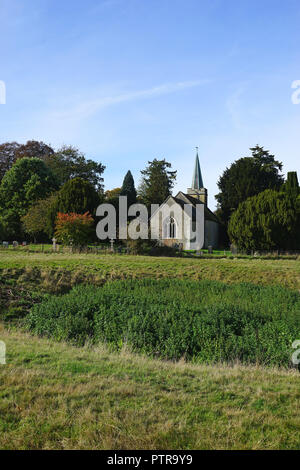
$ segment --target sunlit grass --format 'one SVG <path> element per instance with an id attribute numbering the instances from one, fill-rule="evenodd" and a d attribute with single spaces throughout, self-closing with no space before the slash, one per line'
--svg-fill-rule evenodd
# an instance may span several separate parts
<path id="1" fill-rule="evenodd" d="M 180 363 L 163 362 L 132 354 L 124 350 L 119 354 L 109 352 L 103 347 L 97 349 L 77 348 L 65 344 L 37 338 L 19 332 L 0 329 L 0 338 L 7 343 L 7 365 L 0 366 L 0 448 L 5 449 L 236 449 L 300 449 L 299 433 L 300 421 L 300 381 L 298 372 L 240 366 L 196 366 Z"/>
<path id="2" fill-rule="evenodd" d="M 2 251 L 0 255 L 0 278 L 21 278 L 22 282 L 31 281 L 38 285 L 45 283 L 54 287 L 59 283 L 63 288 L 64 284 L 71 286 L 79 281 L 99 283 L 106 279 L 119 279 L 148 277 L 155 278 L 179 278 L 219 280 L 227 283 L 242 282 L 250 282 L 262 285 L 280 285 L 295 289 L 300 289 L 300 260 L 272 260 L 250 259 L 209 259 L 175 258 L 120 255 L 67 254 L 26 253 Z"/>

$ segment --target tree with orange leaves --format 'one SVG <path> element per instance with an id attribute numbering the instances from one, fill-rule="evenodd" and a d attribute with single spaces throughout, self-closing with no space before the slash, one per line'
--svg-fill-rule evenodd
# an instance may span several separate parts
<path id="1" fill-rule="evenodd" d="M 72 244 L 75 246 L 82 246 L 88 243 L 92 239 L 93 233 L 94 220 L 89 212 L 83 214 L 71 213 L 67 214 L 58 212 L 55 225 L 55 237 L 63 244 L 68 245 Z"/>

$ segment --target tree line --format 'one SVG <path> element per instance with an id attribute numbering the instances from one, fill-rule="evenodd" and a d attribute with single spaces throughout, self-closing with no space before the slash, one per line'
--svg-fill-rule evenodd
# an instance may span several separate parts
<path id="1" fill-rule="evenodd" d="M 223 243 L 228 245 L 229 241 L 234 244 L 241 250 L 248 252 L 255 250 L 295 250 L 300 249 L 300 190 L 296 171 L 289 172 L 285 181 L 282 171 L 283 165 L 267 150 L 257 145 L 250 149 L 251 156 L 243 157 L 235 161 L 230 167 L 225 169 L 218 181 L 219 192 L 216 196 L 218 207 L 216 213 L 221 223 Z"/>
<path id="2" fill-rule="evenodd" d="M 0 145 L 0 239 L 12 241 L 30 238 L 35 241 L 47 241 L 55 235 L 66 242 L 72 239 L 80 243 L 95 241 L 95 215 L 97 206 L 103 202 L 112 203 L 118 211 L 118 197 L 125 194 L 128 199 L 128 206 L 138 201 L 147 205 L 160 204 L 172 193 L 177 173 L 165 159 L 149 161 L 145 169 L 141 170 L 141 180 L 137 190 L 131 171 L 128 170 L 120 187 L 104 191 L 104 175 L 105 165 L 88 158 L 75 147 L 65 145 L 57 150 L 42 142 L 32 140 L 24 144 L 9 142 Z M 225 247 L 233 243 L 241 250 L 300 249 L 300 191 L 296 172 L 289 172 L 285 180 L 282 171 L 283 165 L 267 150 L 257 145 L 250 149 L 251 155 L 235 160 L 223 173 L 218 180 L 217 209 L 215 213 L 220 221 L 221 233 L 220 243 Z"/>
<path id="3" fill-rule="evenodd" d="M 176 177 L 176 171 L 170 171 L 171 164 L 163 160 L 154 159 L 141 173 L 141 184 L 137 190 L 130 169 L 125 176 L 122 187 L 104 191 L 104 181 L 103 176 L 105 165 L 86 158 L 84 154 L 72 146 L 64 146 L 56 151 L 48 144 L 32 140 L 24 144 L 10 142 L 0 145 L 0 239 L 9 241 L 25 239 L 29 237 L 35 241 L 48 241 L 55 235 L 61 242 L 68 242 L 72 239 L 76 243 L 81 244 L 91 241 L 95 241 L 95 215 L 97 206 L 104 202 L 112 203 L 118 210 L 118 197 L 122 195 L 128 197 L 128 206 L 138 201 L 148 205 L 152 203 L 162 203 L 171 193 Z"/>

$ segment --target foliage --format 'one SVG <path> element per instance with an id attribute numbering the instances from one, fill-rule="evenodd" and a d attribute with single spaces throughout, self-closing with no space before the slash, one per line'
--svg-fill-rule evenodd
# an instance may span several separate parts
<path id="1" fill-rule="evenodd" d="M 141 170 L 142 178 L 141 184 L 138 191 L 140 199 L 147 205 L 156 204 L 162 204 L 171 193 L 176 177 L 177 171 L 172 171 L 168 170 L 172 166 L 165 159 L 161 160 L 154 159 L 152 162 L 148 160 L 148 165 L 145 170 Z"/>
<path id="2" fill-rule="evenodd" d="M 47 231 L 50 237 L 53 235 L 55 227 L 55 223 L 58 212 L 65 213 L 69 213 L 84 214 L 88 212 L 94 216 L 97 208 L 101 201 L 101 197 L 94 187 L 90 182 L 78 177 L 66 182 L 58 192 L 55 199 L 52 202 L 47 212 L 48 216 L 48 220 Z"/>
<path id="3" fill-rule="evenodd" d="M 94 186 L 96 190 L 102 192 L 103 188 L 103 180 L 102 175 L 105 169 L 105 166 L 90 159 L 86 159 L 83 153 L 73 146 L 63 146 L 55 152 L 51 146 L 39 141 L 31 140 L 24 144 L 20 144 L 16 142 L 8 142 L 0 145 L 0 182 L 5 174 L 18 159 L 27 158 L 38 158 L 43 160 L 55 176 L 60 186 L 73 178 L 80 177 L 88 181 Z"/>
<path id="4" fill-rule="evenodd" d="M 295 202 L 283 193 L 271 190 L 267 190 L 253 197 L 252 197 L 241 203 L 236 211 L 232 215 L 229 223 L 228 230 L 231 241 L 243 250 L 299 249 L 300 245 L 298 225 L 299 227 L 299 212 L 298 215 Z"/>
<path id="5" fill-rule="evenodd" d="M 3 221 L 1 220 L 1 216 L 0 218 L 0 240 L 3 240 L 5 237 L 5 231 Z"/>
<path id="6" fill-rule="evenodd" d="M 120 193 L 121 196 L 127 196 L 127 201 L 128 207 L 131 205 L 136 203 L 137 193 L 135 187 L 134 180 L 131 171 L 129 170 L 126 174 L 123 181 L 122 187 Z"/>
<path id="7" fill-rule="evenodd" d="M 300 294 L 283 288 L 261 287 L 248 284 L 229 286 L 219 282 L 205 281 L 198 282 L 187 280 L 129 280 L 109 282 L 100 288 L 84 285 L 76 287 L 69 293 L 60 297 L 52 296 L 40 304 L 33 307 L 27 319 L 27 327 L 35 333 L 53 337 L 58 340 L 68 340 L 79 345 L 89 341 L 106 343 L 117 349 L 127 343 L 133 350 L 168 359 L 178 360 L 182 357 L 195 362 L 229 362 L 238 360 L 245 363 L 289 366 L 292 351 L 291 344 L 300 332 Z"/>
<path id="8" fill-rule="evenodd" d="M 72 212 L 82 214 L 89 212 L 94 216 L 96 209 L 100 202 L 100 198 L 93 185 L 89 182 L 81 178 L 77 177 L 65 183 L 58 193 L 55 208 L 57 212 L 67 213 Z"/>
<path id="9" fill-rule="evenodd" d="M 18 148 L 21 145 L 16 142 L 8 142 L 0 145 L 0 184 L 5 174 L 12 166 L 15 163 L 16 159 L 16 152 Z"/>
<path id="10" fill-rule="evenodd" d="M 39 158 L 46 161 L 48 157 L 54 154 L 54 151 L 52 147 L 48 145 L 41 141 L 29 140 L 26 144 L 20 145 L 18 147 L 15 154 L 16 160 L 23 158 Z"/>
<path id="11" fill-rule="evenodd" d="M 6 237 L 15 239 L 22 235 L 21 217 L 25 215 L 30 207 L 38 200 L 44 198 L 57 189 L 57 183 L 53 174 L 43 161 L 37 158 L 22 158 L 17 161 L 5 175 L 2 180 L 0 187 L 0 206 L 2 223 L 5 227 Z"/>
<path id="12" fill-rule="evenodd" d="M 152 240 L 150 239 L 146 240 L 140 239 L 135 240 L 131 239 L 127 239 L 125 243 L 129 254 L 136 255 L 140 255 L 163 256 L 167 256 L 171 257 L 176 255 L 176 249 L 164 245 L 160 246 L 156 240 Z"/>
<path id="13" fill-rule="evenodd" d="M 43 160 L 54 153 L 54 150 L 48 145 L 42 142 L 31 140 L 24 144 L 20 144 L 16 142 L 8 142 L 0 145 L 0 183 L 5 173 L 12 167 L 12 166 L 17 160 L 25 157 L 30 158 L 39 158 Z"/>
<path id="14" fill-rule="evenodd" d="M 117 188 L 119 187 L 115 188 L 114 189 L 105 191 L 105 203 L 112 204 L 115 208 L 117 212 L 119 208 L 119 199 L 121 188 Z"/>
<path id="15" fill-rule="evenodd" d="M 67 146 L 63 145 L 58 151 L 51 155 L 46 159 L 46 163 L 58 179 L 60 186 L 71 180 L 79 177 L 90 183 L 94 187 L 96 191 L 102 192 L 103 188 L 103 180 L 102 175 L 105 169 L 105 166 L 90 159 L 86 159 L 84 154 L 76 148 L 72 146 Z"/>
<path id="16" fill-rule="evenodd" d="M 250 149 L 253 155 L 250 157 L 245 157 L 235 161 L 231 166 L 224 171 L 223 175 L 219 178 L 218 185 L 220 191 L 216 196 L 220 210 L 219 215 L 227 228 L 231 214 L 238 208 L 239 204 L 248 198 L 254 196 L 267 189 L 279 189 L 283 182 L 283 177 L 279 173 L 282 169 L 282 164 L 275 159 L 275 157 L 262 147 L 256 146 Z"/>
<path id="17" fill-rule="evenodd" d="M 91 215 L 87 212 L 84 214 L 78 214 L 74 213 L 64 214 L 59 212 L 57 215 L 55 227 L 55 235 L 58 240 L 62 243 L 66 245 L 72 244 L 76 246 L 82 246 L 88 243 L 92 236 L 94 221 Z"/>
<path id="18" fill-rule="evenodd" d="M 290 198 L 295 199 L 300 195 L 300 189 L 297 174 L 297 172 L 288 172 L 287 177 L 287 179 L 284 185 L 284 190 L 285 192 Z"/>
<path id="19" fill-rule="evenodd" d="M 39 200 L 31 206 L 26 215 L 21 218 L 22 222 L 24 226 L 25 232 L 33 236 L 35 241 L 38 239 L 44 239 L 46 235 L 49 239 L 52 235 L 51 214 L 52 208 L 56 201 L 57 193 L 53 193 L 48 198 Z"/>
<path id="20" fill-rule="evenodd" d="M 105 198 L 106 202 L 116 198 L 116 199 L 118 198 L 120 194 L 121 188 L 117 187 L 118 188 L 112 188 L 114 189 L 105 191 Z"/>

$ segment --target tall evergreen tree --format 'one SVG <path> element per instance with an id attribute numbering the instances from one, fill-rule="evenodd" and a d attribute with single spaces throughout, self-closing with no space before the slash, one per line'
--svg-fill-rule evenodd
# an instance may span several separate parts
<path id="1" fill-rule="evenodd" d="M 160 160 L 155 159 L 152 161 L 148 161 L 148 165 L 145 170 L 141 170 L 142 178 L 138 193 L 143 202 L 147 205 L 156 204 L 162 204 L 164 201 L 171 193 L 176 179 L 177 171 L 170 171 L 171 164 L 164 159 Z"/>
<path id="2" fill-rule="evenodd" d="M 295 172 L 288 172 L 287 177 L 287 179 L 284 185 L 284 190 L 288 196 L 294 199 L 296 199 L 300 193 L 299 183 L 298 181 L 297 172 L 293 171 Z"/>
<path id="3" fill-rule="evenodd" d="M 228 230 L 231 241 L 243 250 L 261 250 L 284 249 L 300 249 L 299 214 L 296 200 L 292 200 L 285 193 L 272 190 L 265 190 L 259 194 L 248 199 L 240 204 L 238 208 L 232 215 L 229 223 Z"/>
<path id="4" fill-rule="evenodd" d="M 57 208 L 59 212 L 66 213 L 71 213 L 83 214 L 89 211 L 93 216 L 95 213 L 95 211 L 100 202 L 99 196 L 96 191 L 94 187 L 90 182 L 83 179 L 79 177 L 77 177 L 65 183 L 58 193 L 57 200 Z"/>
<path id="5" fill-rule="evenodd" d="M 97 192 L 94 186 L 90 182 L 78 177 L 65 183 L 57 193 L 55 200 L 52 203 L 48 211 L 49 221 L 49 230 L 47 226 L 48 233 L 53 232 L 56 218 L 58 212 L 63 213 L 69 213 L 84 214 L 88 211 L 94 217 L 97 207 L 101 201 L 101 197 Z"/>
<path id="6" fill-rule="evenodd" d="M 124 178 L 120 193 L 120 196 L 127 196 L 127 202 L 128 206 L 132 205 L 132 204 L 136 203 L 137 192 L 136 191 L 134 181 L 132 174 L 130 170 L 129 169 Z"/>
<path id="7" fill-rule="evenodd" d="M 267 189 L 273 189 L 277 190 L 283 185 L 283 177 L 280 173 L 282 169 L 282 163 L 276 160 L 275 157 L 262 147 L 257 145 L 253 148 L 250 148 L 252 155 L 251 157 L 245 157 L 237 160 L 228 168 L 224 171 L 223 175 L 219 178 L 218 185 L 220 192 L 216 196 L 218 203 L 219 215 L 226 228 L 232 213 L 238 208 L 239 204 L 248 198 L 256 195 Z"/>

